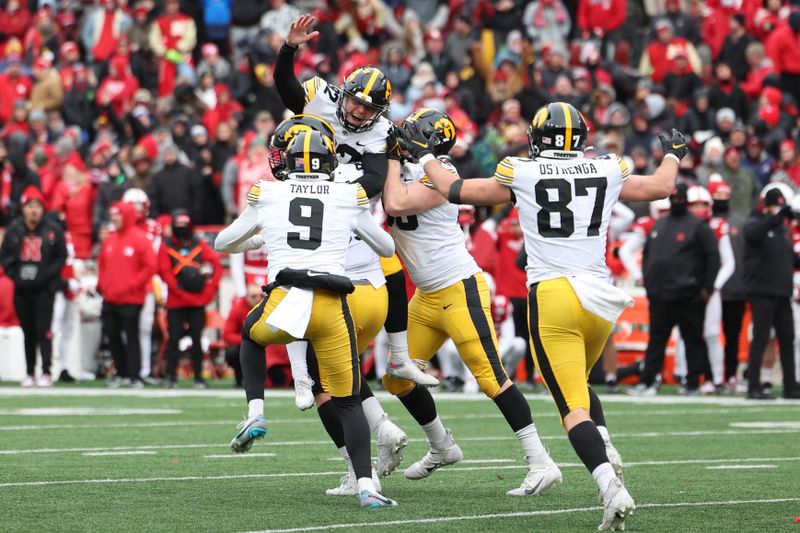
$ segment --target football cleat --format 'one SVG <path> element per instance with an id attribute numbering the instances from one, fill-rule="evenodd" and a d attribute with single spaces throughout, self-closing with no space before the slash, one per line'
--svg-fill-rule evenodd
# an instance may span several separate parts
<path id="1" fill-rule="evenodd" d="M 395 378 L 408 380 L 423 386 L 432 387 L 439 385 L 439 380 L 423 371 L 420 367 L 420 363 L 415 360 L 408 359 L 401 365 L 397 365 L 390 361 L 387 367 L 387 373 Z M 422 361 L 423 365 L 427 366 L 426 362 Z"/>
<path id="2" fill-rule="evenodd" d="M 627 389 L 626 392 L 627 394 L 632 396 L 651 397 L 656 396 L 658 390 L 656 385 L 647 386 L 645 383 L 640 383 L 635 386 Z"/>
<path id="3" fill-rule="evenodd" d="M 392 473 L 399 465 L 403 459 L 403 449 L 408 445 L 408 440 L 407 435 L 384 414 L 376 432 L 376 438 L 378 450 L 378 455 L 375 466 L 379 477 L 385 477 Z"/>
<path id="4" fill-rule="evenodd" d="M 632 514 L 635 507 L 634 501 L 622 483 L 618 478 L 613 478 L 606 492 L 603 495 L 603 501 L 604 513 L 602 523 L 598 526 L 598 530 L 624 531 L 625 527 L 624 521 L 626 517 Z"/>
<path id="5" fill-rule="evenodd" d="M 395 507 L 398 505 L 396 501 L 390 499 L 376 492 L 364 490 L 359 493 L 360 507 L 363 509 L 373 509 L 387 507 Z"/>
<path id="6" fill-rule="evenodd" d="M 325 490 L 326 494 L 332 496 L 355 496 L 359 494 L 356 477 L 353 471 L 349 471 L 347 474 L 341 477 L 339 486 Z M 377 492 L 381 492 L 381 485 L 376 471 L 373 468 L 372 473 L 372 479 Z"/>
<path id="7" fill-rule="evenodd" d="M 533 464 L 529 464 L 529 470 L 520 487 L 509 491 L 506 494 L 510 496 L 535 496 L 540 494 L 546 490 L 561 483 L 563 478 L 560 470 L 554 462 L 551 461 L 547 463 Z"/>
<path id="8" fill-rule="evenodd" d="M 607 456 L 617 478 L 624 484 L 623 463 L 621 456 L 614 446 L 609 444 L 605 447 Z M 603 493 L 598 489 L 598 499 L 601 504 L 603 503 Z"/>
<path id="9" fill-rule="evenodd" d="M 315 402 L 312 390 L 313 381 L 309 378 L 300 378 L 294 380 L 295 396 L 295 406 L 302 411 L 306 410 L 312 407 Z"/>
<path id="10" fill-rule="evenodd" d="M 444 447 L 440 448 L 431 444 L 430 449 L 423 458 L 415 463 L 405 470 L 404 474 L 407 479 L 414 480 L 422 479 L 428 477 L 436 470 L 441 467 L 455 464 L 463 459 L 463 453 L 459 446 L 454 441 L 450 430 L 448 428 L 446 443 Z"/>
<path id="11" fill-rule="evenodd" d="M 240 430 L 232 440 L 230 446 L 233 451 L 237 453 L 243 453 L 250 450 L 255 439 L 261 439 L 265 437 L 267 433 L 266 420 L 262 415 L 249 420 L 247 418 L 237 425 Z"/>

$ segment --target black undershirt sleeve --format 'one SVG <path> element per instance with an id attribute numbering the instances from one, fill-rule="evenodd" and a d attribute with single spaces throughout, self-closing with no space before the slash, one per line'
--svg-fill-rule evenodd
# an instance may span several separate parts
<path id="1" fill-rule="evenodd" d="M 305 105 L 305 94 L 301 84 L 294 74 L 294 55 L 297 50 L 284 43 L 279 51 L 274 70 L 274 80 L 280 97 L 284 105 L 296 114 L 302 113 Z"/>
<path id="2" fill-rule="evenodd" d="M 369 198 L 373 198 L 382 192 L 384 185 L 388 169 L 388 161 L 386 153 L 364 153 L 361 160 L 363 175 L 356 180 L 364 189 Z"/>

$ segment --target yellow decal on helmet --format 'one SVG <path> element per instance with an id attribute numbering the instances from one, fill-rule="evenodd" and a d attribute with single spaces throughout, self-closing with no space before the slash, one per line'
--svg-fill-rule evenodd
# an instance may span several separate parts
<path id="1" fill-rule="evenodd" d="M 452 121 L 446 117 L 443 117 L 434 124 L 434 129 L 442 134 L 446 139 L 450 140 L 455 139 L 456 136 L 455 127 Z"/>
<path id="2" fill-rule="evenodd" d="M 538 128 L 543 124 L 546 119 L 547 115 L 547 107 L 543 107 L 538 110 L 533 119 L 531 124 L 534 128 Z"/>

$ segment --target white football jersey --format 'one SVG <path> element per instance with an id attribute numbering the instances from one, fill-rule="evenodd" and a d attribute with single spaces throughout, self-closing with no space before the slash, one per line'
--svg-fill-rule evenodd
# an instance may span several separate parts
<path id="1" fill-rule="evenodd" d="M 334 129 L 340 163 L 355 163 L 361 161 L 361 156 L 365 153 L 386 153 L 386 139 L 392 124 L 384 117 L 380 117 L 370 130 L 357 133 L 345 129 L 340 122 L 336 114 L 339 99 L 344 95 L 339 88 L 327 83 L 319 77 L 313 77 L 302 84 L 305 94 L 305 102 L 304 113 L 315 115 L 327 121 Z"/>
<path id="2" fill-rule="evenodd" d="M 527 282 L 529 286 L 541 281 L 566 276 L 589 275 L 609 283 L 611 277 L 606 264 L 606 251 L 607 235 L 613 207 L 617 201 L 624 181 L 630 173 L 626 163 L 614 154 L 595 159 L 580 158 L 572 159 L 560 159 L 540 157 L 534 160 L 509 156 L 498 164 L 495 179 L 513 191 L 525 242 L 527 257 Z"/>
<path id="3" fill-rule="evenodd" d="M 371 247 L 354 234 L 351 239 L 346 258 L 345 273 L 351 280 L 368 280 L 374 288 L 378 288 L 386 283 L 379 257 Z M 334 174 L 334 181 L 338 183 L 351 183 L 360 177 L 361 173 L 355 164 L 338 164 Z"/>
<path id="4" fill-rule="evenodd" d="M 260 181 L 253 186 L 247 196 L 247 202 L 257 208 L 260 231 L 265 241 L 264 247 L 269 257 L 268 282 L 273 282 L 279 271 L 285 268 L 306 269 L 344 276 L 347 252 L 359 214 L 370 206 L 365 192 L 359 184 L 339 183 L 325 181 L 291 180 L 274 182 Z"/>
<path id="5" fill-rule="evenodd" d="M 414 284 L 420 289 L 427 292 L 443 289 L 477 273 L 480 269 L 466 248 L 464 234 L 458 223 L 458 206 L 446 202 L 423 213 L 396 217 L 387 217 L 387 221 L 396 244 L 398 253 L 403 261 Z M 403 181 L 406 185 L 419 181 L 429 188 L 435 188 L 420 164 L 407 162 L 402 165 L 401 174 Z M 456 169 L 448 163 L 443 163 L 444 167 L 457 175 Z"/>

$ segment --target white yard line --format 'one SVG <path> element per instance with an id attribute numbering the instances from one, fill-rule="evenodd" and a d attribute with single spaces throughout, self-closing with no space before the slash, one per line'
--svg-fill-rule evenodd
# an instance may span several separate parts
<path id="1" fill-rule="evenodd" d="M 732 465 L 707 466 L 706 469 L 711 470 L 728 470 L 751 469 L 769 469 L 778 468 L 778 465 L 770 464 L 763 464 L 741 465 L 737 465 Z"/>
<path id="2" fill-rule="evenodd" d="M 106 451 L 176 449 L 174 450 L 197 448 L 224 448 L 228 445 L 222 441 L 217 443 L 199 444 L 148 445 L 136 446 L 60 448 L 36 448 L 0 450 L 0 456 L 7 455 L 17 455 L 76 452 Z M 752 430 L 737 430 L 665 432 L 621 433 L 613 435 L 615 439 L 634 438 L 694 437 L 699 436 L 727 436 L 773 434 L 795 434 L 800 433 L 800 429 L 756 429 Z M 266 441 L 263 445 L 264 447 L 291 446 L 330 446 L 331 442 L 327 440 L 315 440 L 311 441 Z M 510 435 L 499 436 L 459 437 L 459 442 L 478 442 L 513 441 L 514 437 Z M 564 435 L 540 435 L 540 440 L 557 440 L 564 439 Z M 427 442 L 423 438 L 411 438 L 408 442 Z"/>
<path id="3" fill-rule="evenodd" d="M 138 455 L 136 456 L 145 455 L 157 455 L 157 452 L 153 451 L 146 451 L 142 450 L 140 451 L 133 450 L 129 451 L 125 451 L 103 452 L 86 452 L 81 455 L 88 456 L 117 456 Z"/>
<path id="4" fill-rule="evenodd" d="M 201 481 L 249 479 L 303 477 L 342 476 L 342 470 L 319 472 L 277 472 L 273 473 L 209 476 L 157 477 L 138 478 L 50 480 L 0 483 L 0 488 L 40 486 L 79 484 L 104 484 Z M 742 462 L 764 463 L 769 462 L 793 462 L 800 461 L 800 457 L 774 457 L 770 458 L 716 459 L 700 459 L 657 461 L 646 461 L 625 463 L 625 467 L 686 465 L 693 464 L 710 464 L 731 463 L 735 461 Z M 461 467 L 448 467 L 440 472 L 456 472 L 490 470 L 524 470 L 526 465 L 520 464 Z M 559 463 L 560 468 L 585 468 L 582 463 Z M 219 454 L 220 457 L 237 457 L 233 455 L 225 455 Z M 495 461 L 490 459 L 483 462 Z"/>
<path id="5" fill-rule="evenodd" d="M 579 512 L 588 512 L 601 511 L 602 507 L 583 507 L 579 508 L 558 509 L 522 512 L 453 516 L 400 520 L 388 520 L 384 521 L 341 524 L 330 524 L 308 527 L 254 531 L 248 533 L 298 533 L 302 532 L 389 526 L 396 526 L 426 524 L 435 524 L 460 521 L 466 522 L 495 519 L 516 518 L 565 514 Z M 800 498 L 774 498 L 770 499 L 736 500 L 701 502 L 647 503 L 637 503 L 636 509 L 697 507 L 714 506 L 730 506 L 754 504 L 771 504 L 776 503 L 799 502 Z"/>
<path id="6" fill-rule="evenodd" d="M 273 453 L 254 453 L 234 454 L 230 453 L 228 454 L 218 454 L 204 455 L 203 458 L 214 459 L 234 459 L 251 458 L 274 457 L 277 455 Z"/>
<path id="7" fill-rule="evenodd" d="M 207 390 L 145 388 L 141 390 L 68 387 L 56 387 L 49 389 L 26 389 L 16 386 L 0 386 L 0 397 L 132 397 L 149 399 L 191 397 L 233 399 L 240 400 L 245 407 L 245 396 L 242 390 L 211 389 Z M 710 396 L 704 397 L 689 397 L 664 394 L 653 397 L 637 397 L 624 395 L 609 395 L 598 393 L 604 403 L 614 403 L 652 405 L 694 405 L 748 406 L 759 405 L 740 397 Z M 435 400 L 444 402 L 451 401 L 488 401 L 483 394 L 469 394 L 432 391 Z M 276 390 L 272 389 L 265 391 L 265 399 L 294 399 L 294 391 L 287 389 Z M 530 401 L 552 404 L 549 395 L 529 392 L 525 397 Z M 789 400 L 778 398 L 770 406 L 800 406 L 800 400 Z M 376 391 L 375 396 L 382 400 L 393 398 L 390 394 L 384 391 Z"/>

